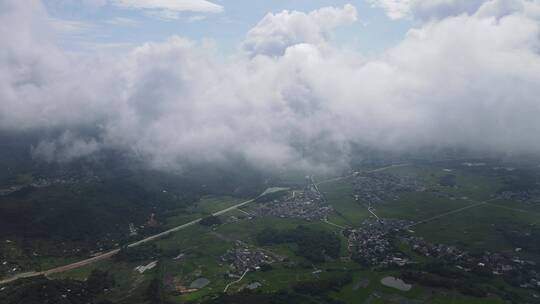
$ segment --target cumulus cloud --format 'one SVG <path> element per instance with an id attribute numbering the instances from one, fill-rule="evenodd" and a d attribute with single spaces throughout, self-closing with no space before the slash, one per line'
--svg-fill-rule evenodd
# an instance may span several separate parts
<path id="1" fill-rule="evenodd" d="M 104 114 L 103 110 L 115 94 L 113 80 L 118 80 L 113 63 L 114 58 L 89 58 L 70 54 L 54 44 L 59 35 L 55 31 L 56 27 L 39 1 L 10 1 L 0 1 L 0 21 L 3 26 L 0 27 L 0 66 L 0 129 L 21 129 L 39 126 L 55 126 L 69 124 L 91 124 Z"/>
<path id="2" fill-rule="evenodd" d="M 68 162 L 78 158 L 88 156 L 100 150 L 98 142 L 94 138 L 84 139 L 66 130 L 58 139 L 52 140 L 41 140 L 35 147 L 31 146 L 31 154 L 49 162 L 57 161 L 64 162 Z"/>
<path id="3" fill-rule="evenodd" d="M 466 147 L 483 151 L 540 153 L 540 142 L 536 140 L 540 130 L 540 39 L 540 2 L 520 0 L 518 6 L 507 6 L 500 0 L 485 1 L 476 11 L 429 20 L 410 30 L 398 45 L 375 58 L 367 58 L 356 52 L 333 47 L 328 37 L 332 28 L 356 20 L 355 7 L 325 8 L 308 13 L 286 12 L 266 16 L 248 35 L 243 46 L 251 55 L 240 54 L 224 60 L 207 44 L 176 37 L 160 42 L 146 43 L 119 57 L 109 56 L 73 55 L 57 47 L 47 29 L 48 17 L 38 1 L 29 1 L 30 7 L 14 0 L 0 2 L 0 21 L 11 26 L 0 28 L 0 129 L 12 130 L 83 125 L 97 129 L 95 138 L 81 137 L 74 132 L 42 143 L 34 148 L 36 155 L 55 156 L 63 160 L 91 154 L 103 148 L 121 149 L 144 158 L 156 167 L 167 168 L 195 162 L 214 163 L 240 158 L 262 168 L 278 169 L 291 166 L 312 167 L 345 164 L 351 143 L 389 149 L 404 149 L 425 146 Z"/>
<path id="4" fill-rule="evenodd" d="M 357 20 L 357 12 L 354 6 L 348 4 L 341 8 L 327 7 L 307 13 L 295 11 L 288 11 L 286 10 L 276 14 L 269 13 L 252 29 L 248 33 L 243 48 L 253 55 L 259 54 L 270 55 L 283 55 L 283 53 L 289 46 L 301 43 L 306 43 L 319 45 L 325 42 L 331 30 L 339 26 L 352 23 Z"/>

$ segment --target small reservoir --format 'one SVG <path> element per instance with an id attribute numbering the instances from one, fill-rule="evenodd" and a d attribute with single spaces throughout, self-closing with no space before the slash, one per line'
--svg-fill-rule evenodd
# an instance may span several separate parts
<path id="1" fill-rule="evenodd" d="M 390 277 L 386 277 L 381 280 L 381 283 L 385 286 L 397 289 L 401 291 L 408 291 L 412 289 L 412 285 L 406 283 L 402 280 L 394 277 L 388 276 Z"/>

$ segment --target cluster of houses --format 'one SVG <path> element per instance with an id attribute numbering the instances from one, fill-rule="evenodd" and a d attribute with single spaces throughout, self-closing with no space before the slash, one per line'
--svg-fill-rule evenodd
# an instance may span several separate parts
<path id="1" fill-rule="evenodd" d="M 23 189 L 26 186 L 22 186 L 19 185 L 15 186 L 11 186 L 6 188 L 0 189 L 0 197 L 3 196 L 7 196 Z"/>
<path id="2" fill-rule="evenodd" d="M 512 275 L 515 279 L 519 280 L 519 286 L 523 288 L 532 288 L 540 290 L 540 273 L 535 270 L 535 262 L 523 259 L 512 253 L 500 253 L 487 251 L 482 254 L 471 254 L 466 251 L 453 246 L 449 246 L 441 244 L 434 244 L 426 241 L 422 238 L 406 235 L 401 235 L 399 239 L 409 245 L 416 254 L 426 257 L 434 258 L 442 262 L 446 262 L 465 272 L 479 272 L 486 273 L 497 276 Z M 522 248 L 515 248 L 514 253 L 520 252 Z"/>
<path id="3" fill-rule="evenodd" d="M 351 252 L 351 257 L 362 264 L 373 266 L 385 266 L 394 264 L 401 265 L 405 265 L 408 261 L 405 255 L 395 248 L 391 235 L 397 234 L 410 225 L 410 222 L 402 220 L 388 220 L 380 221 L 366 220 L 360 228 L 354 229 L 347 231 L 348 237 L 349 249 Z"/>
<path id="4" fill-rule="evenodd" d="M 451 262 L 456 262 L 463 258 L 467 253 L 461 250 L 454 246 L 448 246 L 441 244 L 434 244 L 426 241 L 421 237 L 417 237 L 409 235 L 401 235 L 399 238 L 400 241 L 408 244 L 411 249 L 417 254 L 421 256 L 434 258 L 439 259 L 442 261 Z"/>
<path id="5" fill-rule="evenodd" d="M 532 190 L 510 191 L 506 191 L 502 192 L 499 196 L 504 199 L 509 200 L 516 201 L 521 203 L 532 204 L 536 204 L 540 203 L 540 189 L 530 189 Z"/>
<path id="6" fill-rule="evenodd" d="M 540 272 L 534 261 L 521 259 L 518 254 L 522 248 L 515 248 L 514 252 L 509 253 L 485 252 L 481 254 L 472 254 L 455 246 L 450 246 L 442 244 L 435 244 L 413 235 L 409 229 L 410 222 L 402 220 L 390 220 L 386 219 L 380 221 L 366 220 L 360 228 L 348 230 L 349 248 L 353 259 L 363 264 L 371 266 L 387 266 L 394 265 L 403 266 L 410 263 L 409 257 L 397 248 L 396 244 L 406 244 L 417 255 L 433 259 L 448 265 L 454 265 L 460 271 L 486 274 L 497 276 L 511 277 L 519 287 L 540 290 Z"/>
<path id="7" fill-rule="evenodd" d="M 7 261 L 1 261 L 0 264 L 0 277 L 2 277 L 9 273 L 10 274 L 12 274 L 20 270 L 19 266 L 16 264 L 11 263 Z"/>
<path id="8" fill-rule="evenodd" d="M 284 218 L 297 218 L 309 221 L 321 220 L 325 218 L 333 212 L 332 206 L 328 204 L 316 185 L 309 176 L 307 179 L 307 184 L 303 191 L 291 191 L 285 196 L 267 203 L 259 204 L 256 213 L 260 216 L 272 216 Z"/>
<path id="9" fill-rule="evenodd" d="M 221 257 L 222 261 L 228 263 L 230 267 L 229 277 L 239 277 L 248 270 L 253 271 L 260 270 L 262 265 L 268 265 L 275 262 L 275 258 L 268 253 L 260 249 L 254 249 L 250 248 L 244 243 L 237 240 L 235 248 L 229 250 Z"/>
<path id="10" fill-rule="evenodd" d="M 423 183 L 416 178 L 400 176 L 381 172 L 370 172 L 368 173 L 356 173 L 353 180 L 354 194 L 355 200 L 370 206 L 382 203 L 389 200 L 398 200 L 401 192 L 410 192 L 425 191 L 426 189 Z"/>

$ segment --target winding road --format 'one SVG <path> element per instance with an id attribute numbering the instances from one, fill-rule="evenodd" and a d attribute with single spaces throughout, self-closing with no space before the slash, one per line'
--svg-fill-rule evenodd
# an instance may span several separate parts
<path id="1" fill-rule="evenodd" d="M 226 293 L 230 286 L 234 284 L 239 283 L 245 276 L 249 271 L 249 269 L 245 271 L 239 279 L 228 284 L 226 286 L 223 291 L 225 293 Z"/>

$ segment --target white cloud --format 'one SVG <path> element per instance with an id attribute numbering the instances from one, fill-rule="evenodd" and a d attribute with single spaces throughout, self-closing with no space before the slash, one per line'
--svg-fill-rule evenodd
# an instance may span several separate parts
<path id="1" fill-rule="evenodd" d="M 92 24 L 80 21 L 72 20 L 61 19 L 51 18 L 50 21 L 53 28 L 58 32 L 66 34 L 75 34 L 85 32 L 91 30 L 95 26 Z"/>
<path id="2" fill-rule="evenodd" d="M 166 19 L 178 19 L 180 12 L 216 13 L 220 13 L 224 11 L 223 6 L 204 0 L 112 0 L 112 3 L 118 6 L 127 8 L 144 10 L 149 14 Z"/>
<path id="3" fill-rule="evenodd" d="M 479 7 L 477 14 L 479 16 L 484 16 L 488 17 L 492 16 L 498 18 L 518 12 L 523 11 L 525 5 L 523 1 L 517 0 L 496 0 L 494 1 L 490 1 L 485 3 Z"/>
<path id="4" fill-rule="evenodd" d="M 196 22 L 201 21 L 206 19 L 207 17 L 203 15 L 196 15 L 194 16 L 190 16 L 188 19 L 189 22 Z"/>
<path id="5" fill-rule="evenodd" d="M 64 10 L 67 8 L 79 7 L 82 5 L 86 10 L 90 9 L 93 10 L 98 9 L 106 5 L 109 0 L 45 0 L 49 9 L 51 9 L 54 11 L 59 11 Z"/>
<path id="6" fill-rule="evenodd" d="M 87 139 L 83 139 L 69 131 L 65 131 L 57 140 L 51 141 L 43 140 L 38 143 L 35 147 L 31 147 L 31 153 L 35 156 L 43 159 L 49 162 L 57 161 L 68 162 L 78 158 L 90 155 L 100 150 L 98 142 L 94 138 Z"/>
<path id="7" fill-rule="evenodd" d="M 38 1 L 24 2 L 12 0 L 0 2 L 0 22 L 11 26 L 0 28 L 0 130 L 12 130 L 80 125 L 98 129 L 96 138 L 77 137 L 73 132 L 68 138 L 44 143 L 41 150 L 67 159 L 94 152 L 102 147 L 122 149 L 145 157 L 156 167 L 169 167 L 191 162 L 220 162 L 239 157 L 262 167 L 276 169 L 293 166 L 314 166 L 345 161 L 350 142 L 392 149 L 412 148 L 426 146 L 458 146 L 485 151 L 540 154 L 540 102 L 540 3 L 522 0 L 520 6 L 499 6 L 499 0 L 487 1 L 475 11 L 432 19 L 409 31 L 400 43 L 377 58 L 368 59 L 353 51 L 334 47 L 327 38 L 332 28 L 354 21 L 356 15 L 351 8 L 327 8 L 308 13 L 288 12 L 268 16 L 248 33 L 244 47 L 256 54 L 269 54 L 273 56 L 246 56 L 239 54 L 228 59 L 215 55 L 209 46 L 177 37 L 158 43 L 146 43 L 121 56 L 72 55 L 57 47 L 47 29 L 51 22 Z"/>
<path id="8" fill-rule="evenodd" d="M 411 4 L 413 0 L 368 0 L 373 6 L 383 8 L 386 12 L 389 17 L 393 19 L 399 19 L 405 17 L 410 13 L 411 9 Z"/>
<path id="9" fill-rule="evenodd" d="M 490 0 L 369 0 L 373 6 L 383 8 L 391 19 L 399 19 L 407 17 L 413 17 L 419 19 L 439 19 L 450 16 L 455 16 L 464 13 L 472 14 L 477 11 L 482 4 Z M 516 1 L 514 0 L 501 0 L 504 1 Z"/>
<path id="10" fill-rule="evenodd" d="M 137 25 L 137 21 L 134 20 L 130 18 L 121 17 L 118 17 L 103 21 L 108 24 L 120 26 L 133 26 Z"/>
<path id="11" fill-rule="evenodd" d="M 250 30 L 244 43 L 243 48 L 253 55 L 259 54 L 270 55 L 282 55 L 286 48 L 292 45 L 303 43 L 320 44 L 325 42 L 330 31 L 338 26 L 352 23 L 357 20 L 357 12 L 354 6 L 347 4 L 342 9 L 331 7 L 324 8 L 307 13 L 295 11 L 283 11 L 277 14 L 268 13 L 254 28 Z"/>

